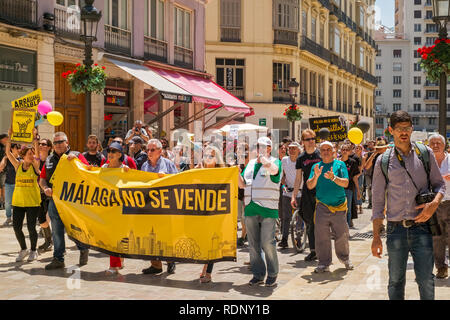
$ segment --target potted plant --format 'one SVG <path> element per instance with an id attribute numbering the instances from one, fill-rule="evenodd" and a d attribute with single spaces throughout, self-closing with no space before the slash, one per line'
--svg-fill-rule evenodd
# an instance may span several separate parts
<path id="1" fill-rule="evenodd" d="M 71 86 L 72 92 L 78 94 L 82 94 L 88 92 L 100 94 L 104 94 L 104 90 L 106 85 L 106 79 L 107 77 L 105 71 L 106 68 L 97 64 L 90 68 L 82 64 L 78 63 L 75 69 L 67 71 L 62 74 L 63 78 L 67 79 L 68 82 Z"/>
<path id="2" fill-rule="evenodd" d="M 441 73 L 444 72 L 449 77 L 450 63 L 450 39 L 442 38 L 440 39 L 436 39 L 433 46 L 427 47 L 425 46 L 417 50 L 421 57 L 421 68 L 427 73 L 427 77 L 430 81 L 435 82 L 439 81 Z"/>

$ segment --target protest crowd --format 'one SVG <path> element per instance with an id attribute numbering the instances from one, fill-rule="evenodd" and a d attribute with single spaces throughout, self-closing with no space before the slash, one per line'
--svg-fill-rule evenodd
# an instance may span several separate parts
<path id="1" fill-rule="evenodd" d="M 412 124 L 411 118 L 406 112 L 398 111 L 391 114 L 390 125 L 391 139 L 380 137 L 356 145 L 347 139 L 338 143 L 316 138 L 316 132 L 310 129 L 303 130 L 297 142 L 285 137 L 279 142 L 269 133 L 253 142 L 215 134 L 201 142 L 169 141 L 163 138 L 156 139 L 151 130 L 140 121 L 123 137 L 117 136 L 102 144 L 94 134 L 87 138 L 85 152 L 72 150 L 66 134 L 62 132 L 55 133 L 52 139 L 41 139 L 36 129 L 32 146 L 12 143 L 9 134 L 0 134 L 0 208 L 6 211 L 5 227 L 13 227 L 19 246 L 16 262 L 37 260 L 40 252 L 53 250 L 53 260 L 45 266 L 46 270 L 64 268 L 65 242 L 65 228 L 54 202 L 51 177 L 63 155 L 67 155 L 69 162 L 76 158 L 89 167 L 118 168 L 156 173 L 161 177 L 190 170 L 237 166 L 239 170 L 238 231 L 237 248 L 249 248 L 248 264 L 253 274 L 248 285 L 276 286 L 279 269 L 277 252 L 289 247 L 289 228 L 293 214 L 297 210 L 304 224 L 309 251 L 305 261 L 317 261 L 316 273 L 327 273 L 332 262 L 332 241 L 339 260 L 348 271 L 355 268 L 351 261 L 350 229 L 355 227 L 353 221 L 363 214 L 362 206 L 364 201 L 372 211 L 373 231 L 372 254 L 380 259 L 383 253 L 381 234 L 387 235 L 386 245 L 389 258 L 389 278 L 388 291 L 390 299 L 404 299 L 408 253 L 412 254 L 421 299 L 434 299 L 434 278 L 448 278 L 448 263 L 446 259 L 446 249 L 450 244 L 450 160 L 448 143 L 442 135 L 435 134 L 421 144 L 411 142 Z M 107 274 L 117 274 L 126 266 L 123 258 L 110 255 L 110 265 L 105 267 Z M 199 282 L 204 283 L 212 282 L 214 263 L 206 263 L 199 271 Z M 141 271 L 145 274 L 158 274 L 163 272 L 163 263 L 159 260 L 152 261 Z M 79 266 L 87 265 L 89 256 L 89 248 L 77 243 L 80 254 Z M 168 274 L 175 274 L 177 262 L 166 261 Z M 29 246 L 22 231 L 25 216 L 30 240 Z M 43 244 L 37 245 L 39 232 L 43 238 Z"/>

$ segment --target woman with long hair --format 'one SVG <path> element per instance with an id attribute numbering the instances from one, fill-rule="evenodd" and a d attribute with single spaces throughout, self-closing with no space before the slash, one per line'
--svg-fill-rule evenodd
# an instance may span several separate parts
<path id="1" fill-rule="evenodd" d="M 38 247 L 38 250 L 43 251 L 47 251 L 51 250 L 52 244 L 52 235 L 50 225 L 50 219 L 48 215 L 48 210 L 49 198 L 47 197 L 42 189 L 40 189 L 41 199 L 41 203 L 38 215 L 38 219 L 45 241 L 42 245 Z M 45 164 L 47 158 L 52 151 L 53 145 L 50 139 L 41 139 L 39 142 L 39 156 L 35 159 L 40 161 L 39 169 L 41 170 Z"/>
<path id="2" fill-rule="evenodd" d="M 13 212 L 13 225 L 16 237 L 21 248 L 18 256 L 15 262 L 21 262 L 29 254 L 28 260 L 29 262 L 37 259 L 38 255 L 36 248 L 37 244 L 38 236 L 36 229 L 36 222 L 41 202 L 40 189 L 38 183 L 38 178 L 40 174 L 39 163 L 35 156 L 38 152 L 38 141 L 36 138 L 37 130 L 33 129 L 34 146 L 23 146 L 20 151 L 20 155 L 23 160 L 17 160 L 10 149 L 12 139 L 8 138 L 6 149 L 6 154 L 9 160 L 16 170 L 15 188 L 12 200 Z M 31 243 L 30 252 L 28 252 L 24 234 L 22 230 L 25 215 L 27 220 L 27 226 Z M 9 133 L 9 137 L 11 137 L 12 130 L 10 128 Z"/>

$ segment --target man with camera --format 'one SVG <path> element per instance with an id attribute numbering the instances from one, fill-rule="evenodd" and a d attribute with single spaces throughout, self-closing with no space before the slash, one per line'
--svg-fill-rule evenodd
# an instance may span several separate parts
<path id="1" fill-rule="evenodd" d="M 134 137 L 139 137 L 146 143 L 148 142 L 150 138 L 149 137 L 146 130 L 143 126 L 143 122 L 140 120 L 136 120 L 135 123 L 134 127 L 128 131 L 126 136 L 125 139 L 125 144 L 129 144 Z"/>
<path id="2" fill-rule="evenodd" d="M 391 115 L 389 131 L 393 135 L 395 147 L 387 151 L 377 159 L 375 166 L 372 185 L 373 197 L 373 231 L 372 254 L 381 259 L 383 251 L 379 230 L 383 220 L 387 218 L 386 243 L 389 260 L 388 264 L 389 274 L 388 294 L 390 300 L 403 300 L 405 296 L 406 272 L 409 252 L 413 257 L 416 280 L 418 284 L 421 300 L 433 300 L 435 296 L 435 290 L 433 270 L 434 261 L 433 254 L 433 234 L 439 233 L 434 214 L 444 196 L 446 188 L 435 158 L 431 149 L 422 145 L 411 143 L 411 135 L 413 130 L 411 117 L 406 111 L 396 111 Z M 386 206 L 386 216 L 383 214 Z"/>

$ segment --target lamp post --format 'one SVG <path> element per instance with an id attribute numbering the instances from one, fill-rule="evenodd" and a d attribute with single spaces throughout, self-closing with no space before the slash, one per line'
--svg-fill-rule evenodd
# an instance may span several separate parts
<path id="1" fill-rule="evenodd" d="M 357 101 L 354 107 L 356 116 L 356 123 L 357 125 L 359 121 L 359 117 L 361 113 L 361 110 L 362 106 L 361 106 L 359 101 Z"/>
<path id="2" fill-rule="evenodd" d="M 446 39 L 448 35 L 447 30 L 447 23 L 450 19 L 450 0 L 432 0 L 433 14 L 433 21 L 439 25 L 439 39 Z M 447 124 L 446 121 L 446 117 L 447 75 L 445 72 L 442 72 L 440 76 L 439 99 L 439 133 L 446 138 L 446 128 Z"/>
<path id="3" fill-rule="evenodd" d="M 295 99 L 297 96 L 297 88 L 298 88 L 300 84 L 296 81 L 296 78 L 292 78 L 288 85 L 289 89 L 289 95 L 291 99 L 292 106 L 295 105 Z M 295 121 L 292 121 L 292 140 L 295 141 Z"/>
<path id="4" fill-rule="evenodd" d="M 85 6 L 81 10 L 81 33 L 80 38 L 85 44 L 85 59 L 83 62 L 86 67 L 90 69 L 93 63 L 92 54 L 92 46 L 93 42 L 97 41 L 96 34 L 97 36 L 98 23 L 101 18 L 102 14 L 93 5 L 94 0 L 85 0 Z M 92 128 L 91 113 L 91 92 L 86 91 L 85 96 L 85 137 L 87 138 L 91 133 Z"/>

